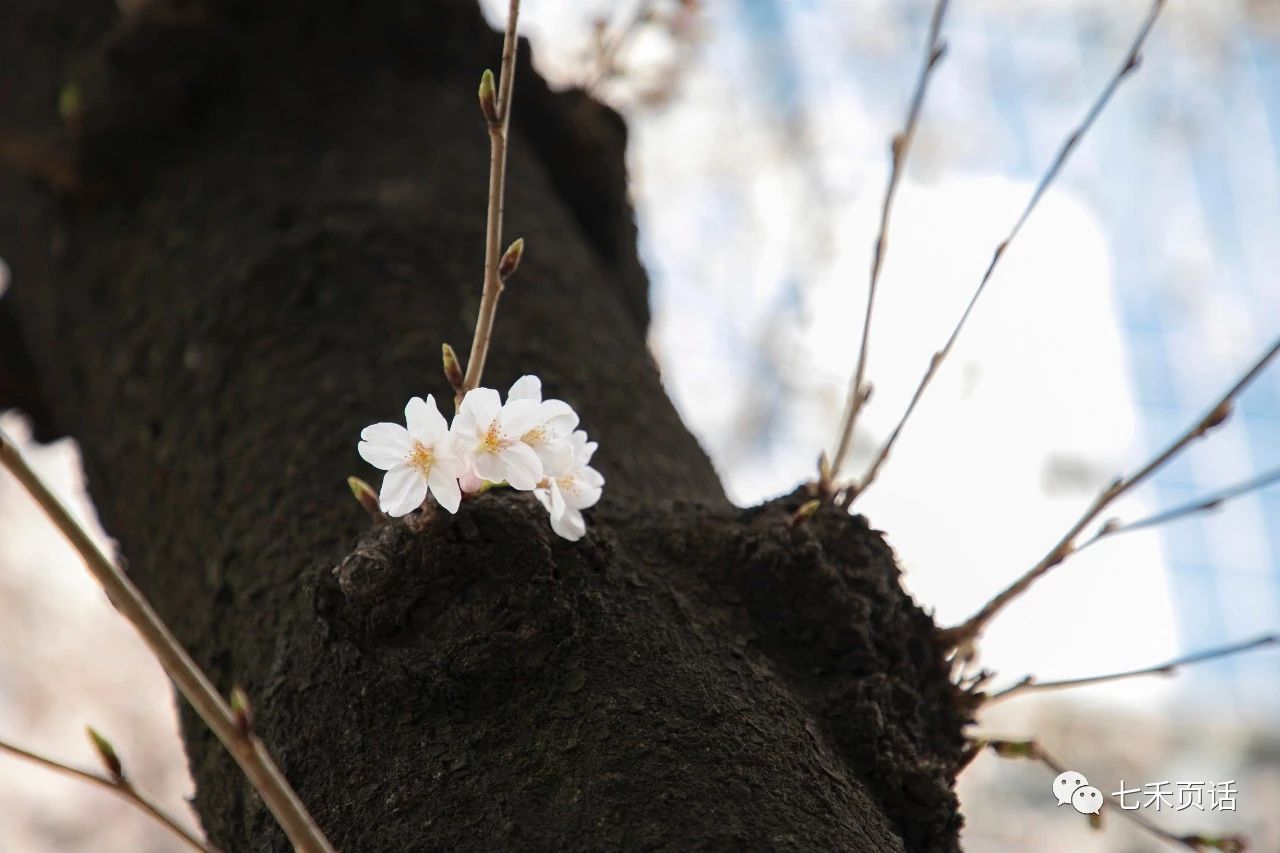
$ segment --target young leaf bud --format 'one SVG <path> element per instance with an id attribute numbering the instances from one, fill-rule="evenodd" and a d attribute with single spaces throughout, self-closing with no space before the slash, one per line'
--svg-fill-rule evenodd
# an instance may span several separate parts
<path id="1" fill-rule="evenodd" d="M 1233 407 L 1230 401 L 1224 401 L 1211 412 L 1205 419 L 1203 423 L 1203 433 L 1215 428 L 1226 421 L 1231 416 Z"/>
<path id="2" fill-rule="evenodd" d="M 366 510 L 376 523 L 384 522 L 387 518 L 380 508 L 378 495 L 366 481 L 354 476 L 349 476 L 347 482 L 353 496 L 360 505 Z"/>
<path id="3" fill-rule="evenodd" d="M 487 69 L 483 72 L 479 87 L 478 94 L 481 109 L 486 121 L 490 127 L 496 127 L 499 123 L 496 102 L 496 93 L 494 76 L 491 70 Z"/>
<path id="4" fill-rule="evenodd" d="M 230 704 L 236 729 L 242 738 L 249 738 L 253 730 L 252 707 L 245 691 L 241 687 L 237 686 L 232 689 L 230 696 Z"/>
<path id="5" fill-rule="evenodd" d="M 125 780 L 122 764 L 112 744 L 92 726 L 86 726 L 86 732 L 112 780 L 119 783 Z"/>
<path id="6" fill-rule="evenodd" d="M 516 271 L 521 261 L 524 247 L 524 239 L 520 238 L 513 242 L 502 256 L 498 268 L 499 278 L 504 281 Z"/>
<path id="7" fill-rule="evenodd" d="M 443 372 L 455 392 L 461 393 L 464 380 L 464 374 L 454 350 L 448 343 L 442 343 Z"/>
<path id="8" fill-rule="evenodd" d="M 822 502 L 821 499 L 815 498 L 804 502 L 792 515 L 789 522 L 789 526 L 795 527 L 801 524 L 811 517 L 819 508 Z"/>
<path id="9" fill-rule="evenodd" d="M 83 126 L 84 114 L 83 94 L 79 85 L 73 82 L 67 82 L 60 90 L 58 94 L 58 111 L 64 126 L 73 136 L 78 135 Z"/>
<path id="10" fill-rule="evenodd" d="M 1005 758 L 1018 758 L 1031 759 L 1035 757 L 1035 745 L 1033 741 L 1020 741 L 994 740 L 989 744 L 993 751 L 998 755 Z"/>

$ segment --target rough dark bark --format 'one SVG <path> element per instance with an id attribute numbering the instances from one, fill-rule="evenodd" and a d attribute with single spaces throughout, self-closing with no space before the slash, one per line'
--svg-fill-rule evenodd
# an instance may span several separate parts
<path id="1" fill-rule="evenodd" d="M 52 423 L 81 441 L 94 499 L 139 583 L 219 684 L 243 683 L 257 700 L 261 731 L 315 816 L 342 850 L 724 848 L 954 850 L 960 821 L 951 787 L 961 753 L 965 703 L 948 682 L 932 622 L 900 589 L 892 553 L 863 520 L 825 510 L 797 528 L 787 523 L 799 494 L 747 512 L 729 508 L 710 464 L 670 407 L 644 346 L 646 293 L 625 192 L 620 121 L 579 94 L 554 94 L 522 63 L 510 173 L 508 234 L 527 238 L 526 259 L 504 298 L 486 383 L 500 388 L 527 371 L 581 411 L 609 485 L 583 543 L 558 541 L 529 496 L 489 492 L 459 512 L 371 529 L 342 482 L 364 468 L 353 449 L 361 425 L 395 417 L 412 393 L 449 397 L 437 365 L 440 341 L 465 349 L 478 300 L 487 149 L 473 94 L 479 68 L 496 60 L 499 44 L 468 2 L 289 3 L 164 7 L 104 39 L 108 3 L 21 0 L 0 10 L 11 71 L 4 121 L 47 132 L 58 85 L 73 77 L 87 94 L 81 150 L 85 193 L 61 202 L 24 179 L 0 175 L 0 251 L 13 266 L 23 365 L 33 365 Z M 212 838 L 229 850 L 280 849 L 285 842 L 201 724 L 184 717 L 199 811 Z"/>

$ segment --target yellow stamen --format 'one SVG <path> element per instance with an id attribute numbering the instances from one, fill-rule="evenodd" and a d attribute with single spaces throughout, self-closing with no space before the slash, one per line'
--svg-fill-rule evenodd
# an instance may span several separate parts
<path id="1" fill-rule="evenodd" d="M 421 472 L 423 476 L 427 476 L 434 462 L 434 455 L 431 449 L 419 442 L 415 440 L 406 462 L 411 465 Z"/>
<path id="2" fill-rule="evenodd" d="M 482 449 L 490 453 L 496 453 L 509 446 L 512 442 L 503 438 L 496 424 L 492 424 L 483 436 L 481 443 Z"/>

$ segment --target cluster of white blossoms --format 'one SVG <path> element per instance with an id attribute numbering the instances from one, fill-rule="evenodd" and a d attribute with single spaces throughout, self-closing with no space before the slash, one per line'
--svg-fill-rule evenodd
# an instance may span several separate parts
<path id="1" fill-rule="evenodd" d="M 405 409 L 406 424 L 376 423 L 362 430 L 357 452 L 369 463 L 386 472 L 379 496 L 380 509 L 392 517 L 402 517 L 422 505 L 429 491 L 439 505 L 451 513 L 457 512 L 463 493 L 476 493 L 490 484 L 505 483 L 518 490 L 533 492 L 549 513 L 554 532 L 574 542 L 586 534 L 582 511 L 599 502 L 605 479 L 589 464 L 596 447 L 578 427 L 579 418 L 569 405 L 560 400 L 543 400 L 540 379 L 528 374 L 512 384 L 504 404 L 497 390 L 476 387 L 465 395 L 451 426 L 440 412 L 433 397 L 411 399 Z"/>

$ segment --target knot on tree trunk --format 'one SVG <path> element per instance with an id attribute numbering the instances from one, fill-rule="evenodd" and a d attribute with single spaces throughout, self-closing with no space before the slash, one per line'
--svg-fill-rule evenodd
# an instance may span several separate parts
<path id="1" fill-rule="evenodd" d="M 742 535 L 741 562 L 725 565 L 757 632 L 753 641 L 821 724 L 844 761 L 872 790 L 882 808 L 895 823 L 907 849 L 946 849 L 961 823 L 952 786 L 964 746 L 961 730 L 969 720 L 972 701 L 951 683 L 934 622 L 902 590 L 895 558 L 879 532 L 870 529 L 865 519 L 826 507 L 794 529 L 789 519 L 808 496 L 799 491 L 795 496 L 770 503 L 753 513 L 748 530 Z"/>
<path id="2" fill-rule="evenodd" d="M 371 528 L 337 568 L 326 571 L 316 599 L 331 642 L 328 663 L 309 657 L 352 703 L 380 702 L 396 709 L 385 731 L 335 732 L 353 763 L 298 768 L 302 786 L 359 785 L 349 818 L 333 823 L 360 828 L 360 850 L 420 845 L 463 850 L 490 846 L 604 849 L 650 845 L 734 846 L 772 839 L 781 848 L 862 849 L 946 850 L 956 849 L 960 819 L 951 787 L 963 747 L 964 697 L 951 685 L 932 621 L 901 590 L 892 552 L 863 520 L 826 509 L 796 528 L 789 521 L 803 497 L 789 497 L 743 512 L 714 511 L 688 504 L 621 512 L 597 520 L 586 540 L 571 544 L 555 537 L 533 496 L 497 490 L 466 502 L 456 516 L 436 512 Z M 387 804 L 407 796 L 433 816 L 429 824 L 398 825 Z"/>

